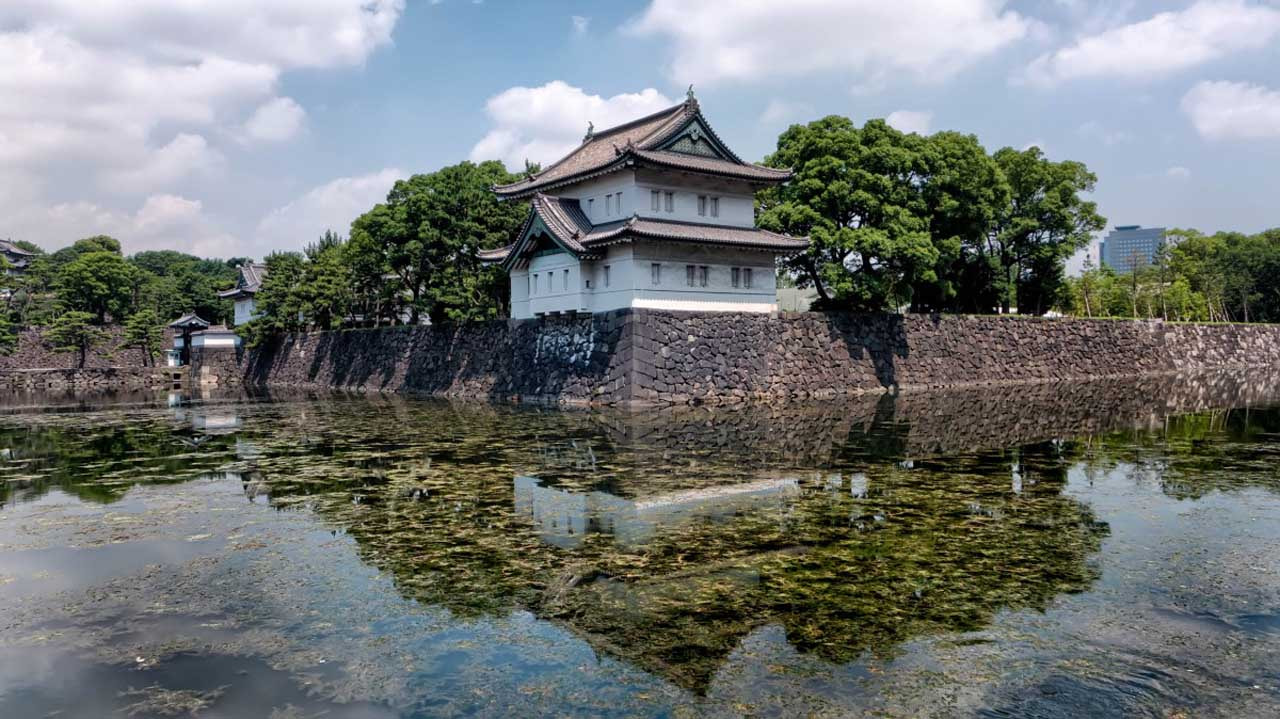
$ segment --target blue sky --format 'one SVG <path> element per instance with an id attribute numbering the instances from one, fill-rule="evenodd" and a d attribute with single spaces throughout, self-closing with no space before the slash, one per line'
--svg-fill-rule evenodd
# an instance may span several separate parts
<path id="1" fill-rule="evenodd" d="M 1051 158 L 1083 160 L 1100 177 L 1094 198 L 1111 223 L 1254 231 L 1279 224 L 1275 199 L 1280 182 L 1280 2 L 1213 0 L 1180 3 L 998 2 L 991 0 L 792 0 L 787 3 L 673 0 L 595 3 L 444 0 L 224 0 L 220 2 L 13 0 L 0 9 L 0 210 L 0 234 L 53 248 L 101 231 L 120 237 L 128 251 L 170 246 L 210 256 L 252 255 L 300 247 L 331 225 L 342 232 L 353 217 L 383 197 L 394 179 L 466 159 L 496 156 L 518 166 L 525 157 L 548 163 L 579 139 L 589 119 L 600 128 L 679 100 L 690 82 L 717 130 L 744 158 L 761 159 L 787 125 L 834 113 L 860 121 L 883 116 L 904 129 L 975 133 L 987 147 L 1040 145 Z"/>

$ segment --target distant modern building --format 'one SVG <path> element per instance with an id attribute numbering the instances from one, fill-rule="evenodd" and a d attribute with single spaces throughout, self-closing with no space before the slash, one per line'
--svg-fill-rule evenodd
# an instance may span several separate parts
<path id="1" fill-rule="evenodd" d="M 480 259 L 501 265 L 509 274 L 512 318 L 524 318 L 636 308 L 672 310 L 772 312 L 776 310 L 775 257 L 804 251 L 809 241 L 755 228 L 754 193 L 791 179 L 791 171 L 747 163 L 731 151 L 710 127 L 690 89 L 687 101 L 664 110 L 597 133 L 590 126 L 581 144 L 562 159 L 511 184 L 493 188 L 500 199 L 530 201 L 530 214 L 512 245 L 480 253 Z"/>
<path id="2" fill-rule="evenodd" d="M 29 252 L 19 247 L 14 243 L 8 240 L 0 240 L 0 253 L 8 263 L 7 274 L 21 274 L 26 271 L 30 260 L 34 253 Z"/>
<path id="3" fill-rule="evenodd" d="M 219 293 L 220 297 L 233 300 L 234 308 L 234 326 L 240 326 L 254 319 L 257 315 L 255 311 L 255 297 L 267 275 L 267 268 L 265 264 L 251 263 L 244 263 L 237 268 L 238 272 L 237 284 L 234 288 Z"/>
<path id="4" fill-rule="evenodd" d="M 1143 228 L 1139 225 L 1116 226 L 1100 244 L 1100 262 L 1118 272 L 1125 273 L 1150 265 L 1153 261 L 1157 251 L 1164 242 L 1165 228 Z"/>

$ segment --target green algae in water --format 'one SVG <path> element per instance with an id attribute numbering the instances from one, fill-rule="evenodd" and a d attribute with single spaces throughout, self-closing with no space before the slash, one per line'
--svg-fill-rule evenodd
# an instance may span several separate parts
<path id="1" fill-rule="evenodd" d="M 382 398 L 346 398 L 8 418 L 0 432 L 9 471 L 7 514 L 52 493 L 105 509 L 92 521 L 128 527 L 112 533 L 77 526 L 77 516 L 25 517 L 21 542 L 5 537 L 7 548 L 156 540 L 211 545 L 198 559 L 140 568 L 37 604 L 18 606 L 4 643 L 21 646 L 70 644 L 93 661 L 121 664 L 136 655 L 161 664 L 189 654 L 260 657 L 335 706 L 374 701 L 399 713 L 491 713 L 522 706 L 537 713 L 646 713 L 692 700 L 704 710 L 734 713 L 744 700 L 784 708 L 865 706 L 872 695 L 807 694 L 800 689 L 842 667 L 855 667 L 855 686 L 874 686 L 875 674 L 910 667 L 922 651 L 939 658 L 984 652 L 1038 677 L 1038 661 L 1008 658 L 1019 651 L 1051 652 L 1040 619 L 1077 593 L 1098 593 L 1112 521 L 1071 486 L 1082 477 L 1151 476 L 1160 501 L 1187 502 L 1225 493 L 1279 490 L 1271 441 L 1280 425 L 1273 410 L 1178 414 L 1176 405 L 1152 427 L 1152 389 L 1104 385 L 1069 398 L 1098 406 L 1051 412 L 1052 400 L 1018 391 L 1002 404 L 978 392 L 919 399 L 874 397 L 838 407 L 687 409 L 635 414 L 498 407 Z M 919 696 L 896 698 L 906 715 L 937 713 L 936 698 L 985 704 L 955 687 L 960 670 L 924 665 L 879 697 L 921 687 Z M 1222 601 L 1265 616 L 1272 587 L 1262 584 Z M 736 674 L 756 665 L 772 669 L 732 699 L 721 696 Z M 779 647 L 752 648 L 772 635 L 787 648 L 783 655 L 752 661 Z M 1002 672 L 989 669 L 976 683 L 998 691 Z M 182 624 L 161 642 L 149 638 L 170 621 Z M 143 496 L 142 511 L 111 512 Z M 1131 403 L 1107 413 L 1117 394 Z M 582 646 L 595 667 L 583 673 Z"/>

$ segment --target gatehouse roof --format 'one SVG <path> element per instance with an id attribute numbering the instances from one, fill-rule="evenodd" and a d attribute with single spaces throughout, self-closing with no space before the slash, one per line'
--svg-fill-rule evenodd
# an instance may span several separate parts
<path id="1" fill-rule="evenodd" d="M 260 289 L 261 285 L 267 274 L 267 268 L 266 264 L 248 262 L 237 267 L 238 272 L 237 283 L 235 287 L 218 293 L 219 297 L 226 298 L 234 298 L 254 294 Z"/>
<path id="2" fill-rule="evenodd" d="M 691 96 L 686 101 L 658 112 L 599 132 L 589 131 L 581 144 L 567 155 L 540 172 L 529 174 L 517 182 L 493 187 L 494 192 L 502 199 L 523 199 L 536 193 L 582 181 L 626 167 L 651 166 L 743 180 L 758 184 L 774 184 L 787 181 L 792 175 L 790 170 L 766 167 L 745 162 L 723 143 L 702 114 L 697 100 Z"/>

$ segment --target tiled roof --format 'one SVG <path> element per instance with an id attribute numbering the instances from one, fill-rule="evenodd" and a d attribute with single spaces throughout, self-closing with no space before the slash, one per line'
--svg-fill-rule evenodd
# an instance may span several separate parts
<path id="1" fill-rule="evenodd" d="M 169 327 L 179 328 L 187 326 L 204 328 L 208 328 L 210 325 L 209 321 L 204 320 L 194 313 L 187 313 L 169 324 Z"/>
<path id="2" fill-rule="evenodd" d="M 708 158 L 657 150 L 665 142 L 674 137 L 694 119 L 698 119 L 714 138 L 714 133 L 701 115 L 697 101 L 690 100 L 653 114 L 588 136 L 579 147 L 560 160 L 538 173 L 511 184 L 495 186 L 493 191 L 501 197 L 514 199 L 526 197 L 536 192 L 577 182 L 613 170 L 647 154 L 651 162 L 664 161 L 667 166 L 677 166 L 687 170 L 735 176 L 762 181 L 779 182 L 789 178 L 791 173 L 744 163 L 724 146 L 731 159 Z M 672 155 L 684 160 L 684 165 L 676 165 Z M 738 171 L 730 171 L 729 167 L 737 167 Z"/>
<path id="3" fill-rule="evenodd" d="M 582 212 L 577 200 L 537 194 L 532 200 L 530 213 L 515 243 L 501 248 L 479 251 L 478 258 L 485 262 L 505 263 L 524 253 L 530 240 L 528 228 L 538 218 L 564 247 L 579 257 L 594 254 L 594 250 L 613 244 L 641 239 L 686 242 L 738 247 L 784 253 L 801 251 L 809 246 L 808 238 L 796 238 L 755 228 L 672 221 L 634 216 L 627 220 L 592 226 Z"/>
<path id="4" fill-rule="evenodd" d="M 634 217 L 627 221 L 598 227 L 581 241 L 583 246 L 590 249 L 636 238 L 691 242 L 750 248 L 782 252 L 794 252 L 806 249 L 809 245 L 808 238 L 796 238 L 767 231 L 759 228 L 704 224 L 638 217 Z"/>
<path id="5" fill-rule="evenodd" d="M 21 248 L 14 243 L 8 240 L 0 240 L 0 253 L 27 256 L 33 256 L 35 253 L 30 252 Z"/>
<path id="6" fill-rule="evenodd" d="M 792 172 L 788 169 L 771 168 L 753 164 L 741 164 L 718 158 L 694 155 L 664 150 L 651 151 L 641 150 L 633 150 L 631 154 L 643 161 L 663 166 L 748 179 L 778 182 L 790 179 Z"/>
<path id="7" fill-rule="evenodd" d="M 237 268 L 239 273 L 237 284 L 234 288 L 218 293 L 220 297 L 228 298 L 244 294 L 254 294 L 260 289 L 261 285 L 267 274 L 267 265 L 259 263 L 246 263 Z"/>

